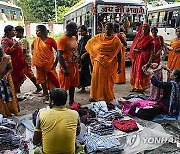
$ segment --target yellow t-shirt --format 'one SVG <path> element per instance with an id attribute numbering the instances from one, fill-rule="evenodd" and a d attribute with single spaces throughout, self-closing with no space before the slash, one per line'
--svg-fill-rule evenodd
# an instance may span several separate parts
<path id="1" fill-rule="evenodd" d="M 77 112 L 76 111 L 65 108 L 54 108 L 40 113 L 40 130 L 36 129 L 36 131 L 42 131 L 42 138 L 43 152 L 46 154 L 61 154 L 59 153 L 68 154 L 73 154 L 75 151 L 75 145 L 76 133 L 79 117 Z"/>

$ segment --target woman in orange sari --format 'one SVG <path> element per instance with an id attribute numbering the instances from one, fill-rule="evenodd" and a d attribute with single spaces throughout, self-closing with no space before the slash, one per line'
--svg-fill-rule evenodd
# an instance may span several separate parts
<path id="1" fill-rule="evenodd" d="M 149 24 L 146 23 L 142 25 L 142 31 L 139 31 L 139 33 L 135 39 L 132 45 L 130 50 L 132 51 L 131 57 L 132 61 L 132 67 L 130 75 L 130 85 L 132 89 L 132 91 L 139 91 L 141 92 L 145 90 L 149 87 L 150 83 L 150 76 L 145 74 L 142 69 L 142 65 L 143 67 L 146 63 L 147 64 L 147 68 L 149 67 L 151 62 L 152 62 L 152 58 L 154 51 L 154 47 L 153 38 L 150 34 L 150 28 Z"/>
<path id="2" fill-rule="evenodd" d="M 120 72 L 120 68 L 121 64 L 120 59 L 121 59 L 120 54 L 121 51 L 123 46 L 120 41 L 118 37 L 113 34 L 113 24 L 111 23 L 107 23 L 105 29 L 106 30 L 105 34 L 103 33 L 97 35 L 90 39 L 85 47 L 89 54 L 90 54 L 90 58 L 93 66 L 92 78 L 91 83 L 90 93 L 91 101 L 104 101 L 108 102 L 114 99 L 115 98 L 113 90 L 115 79 L 116 70 L 119 74 Z M 118 63 L 118 68 L 117 66 Z"/>
<path id="3" fill-rule="evenodd" d="M 174 39 L 172 41 L 170 45 L 171 46 L 167 48 L 170 50 L 168 57 L 168 68 L 172 71 L 178 68 L 180 68 L 180 27 L 177 27 L 176 30 L 176 36 L 178 36 Z"/>
<path id="4" fill-rule="evenodd" d="M 17 99 L 16 94 L 13 83 L 11 75 L 12 69 L 12 65 L 10 56 L 5 54 L 1 48 L 0 49 L 0 114 L 1 114 L 5 117 L 11 116 L 11 112 L 12 113 L 16 115 L 17 115 L 19 111 L 19 107 Z"/>
<path id="5" fill-rule="evenodd" d="M 23 55 L 23 51 L 20 45 L 18 45 L 18 42 L 14 39 L 13 38 L 15 35 L 15 28 L 13 26 L 9 25 L 7 25 L 4 30 L 5 34 L 3 39 L 2 42 L 2 46 L 6 54 L 10 55 L 12 60 L 12 65 L 13 69 L 12 74 L 12 78 L 15 89 L 16 92 L 20 92 L 20 87 L 23 83 L 26 78 L 24 72 L 25 60 Z"/>
<path id="6" fill-rule="evenodd" d="M 36 68 L 36 72 L 37 84 L 41 84 L 42 86 L 43 91 L 43 95 L 41 96 L 45 97 L 45 100 L 49 100 L 48 91 L 56 87 L 57 88 L 59 88 L 59 83 L 57 73 L 55 69 L 55 68 L 57 64 L 57 58 L 55 62 L 54 58 L 54 54 L 53 49 L 57 50 L 57 46 L 56 41 L 52 38 L 48 37 L 48 32 L 45 26 L 43 25 L 38 25 L 36 28 L 36 33 L 38 37 L 36 38 L 35 39 L 32 44 L 33 55 L 32 60 L 33 64 Z"/>

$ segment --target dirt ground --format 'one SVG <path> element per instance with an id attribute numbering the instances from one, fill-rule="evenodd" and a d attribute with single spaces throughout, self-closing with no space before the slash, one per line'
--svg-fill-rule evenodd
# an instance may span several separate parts
<path id="1" fill-rule="evenodd" d="M 38 108 L 42 108 L 47 106 L 48 105 L 44 103 L 42 99 L 43 99 L 42 97 L 38 97 L 39 94 L 32 94 L 35 89 L 35 87 L 29 79 L 26 79 L 26 80 L 22 86 L 21 89 L 21 96 L 24 96 L 26 99 L 22 101 L 19 102 L 21 111 L 20 110 L 19 116 L 23 116 L 31 113 L 37 109 Z M 124 84 L 115 84 L 114 91 L 116 99 L 117 99 L 124 96 L 128 96 L 130 93 L 129 78 L 130 71 L 130 67 L 127 67 L 126 70 L 126 83 Z M 80 90 L 77 88 L 76 87 L 75 97 L 75 101 L 79 102 L 80 104 L 84 105 L 89 103 L 89 86 L 87 89 L 87 93 L 81 94 L 80 94 L 76 92 Z M 149 92 L 148 90 L 144 93 L 148 94 Z"/>

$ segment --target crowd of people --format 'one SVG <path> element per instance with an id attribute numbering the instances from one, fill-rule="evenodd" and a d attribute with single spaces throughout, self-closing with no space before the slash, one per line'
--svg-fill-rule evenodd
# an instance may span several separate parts
<path id="1" fill-rule="evenodd" d="M 14 27 L 10 25 L 6 26 L 4 30 L 4 36 L 1 43 L 2 47 L 1 52 L 1 85 L 2 89 L 1 100 L 1 111 L 6 116 L 11 115 L 4 113 L 8 111 L 8 107 L 4 107 L 4 104 L 8 104 L 3 98 L 3 94 L 6 98 L 8 93 L 13 96 L 12 98 L 17 101 L 16 93 L 20 93 L 20 88 L 27 76 L 37 88 L 33 93 L 38 94 L 42 89 L 43 93 L 41 96 L 47 101 L 49 100 L 49 90 L 56 88 L 61 88 L 69 92 L 69 103 L 71 106 L 74 101 L 75 86 L 81 88 L 80 93 L 86 93 L 86 86 L 90 86 L 90 101 L 104 101 L 109 102 L 115 99 L 113 89 L 115 83 L 126 83 L 125 64 L 125 51 L 127 46 L 125 30 L 117 23 L 107 23 L 103 32 L 91 38 L 87 33 L 87 28 L 83 25 L 78 28 L 75 22 L 69 22 L 66 26 L 66 31 L 64 35 L 59 38 L 57 42 L 52 38 L 48 37 L 48 31 L 44 25 L 38 25 L 36 28 L 36 32 L 37 36 L 32 43 L 31 48 L 27 40 L 24 36 L 24 28 L 20 26 Z M 149 24 L 145 23 L 146 24 L 137 24 L 137 33 L 131 46 L 129 54 L 129 58 L 132 63 L 132 67 L 130 75 L 130 86 L 133 91 L 142 92 L 150 87 L 150 74 L 146 73 L 148 68 L 152 68 L 152 64 L 156 64 L 153 69 L 157 69 L 161 62 L 162 51 L 166 49 L 168 50 L 168 61 L 167 66 L 171 72 L 176 69 L 180 68 L 180 60 L 179 56 L 180 44 L 180 28 L 176 27 L 176 36 L 169 45 L 164 43 L 163 37 L 158 35 L 158 29 L 155 27 L 150 28 Z M 10 86 L 9 92 L 3 83 L 5 80 Z M 55 69 L 59 61 L 60 69 L 59 74 Z M 36 70 L 36 74 L 35 76 L 32 70 L 32 66 L 35 66 Z M 4 61 L 8 56 L 9 62 L 4 64 Z M 78 32 L 81 37 L 78 42 L 77 36 Z M 14 39 L 15 36 L 20 40 Z M 31 49 L 32 51 L 32 61 L 31 58 Z M 6 78 L 11 76 L 12 79 Z M 150 33 L 151 30 L 152 36 Z"/>
<path id="2" fill-rule="evenodd" d="M 79 27 L 73 21 L 66 24 L 66 32 L 56 41 L 48 36 L 48 31 L 44 25 L 37 25 L 36 30 L 37 36 L 32 43 L 31 48 L 27 40 L 24 36 L 24 28 L 20 26 L 14 27 L 10 25 L 6 26 L 4 30 L 4 36 L 1 43 L 0 54 L 0 112 L 5 118 L 13 114 L 18 115 L 19 109 L 17 94 L 21 92 L 20 88 L 27 76 L 37 88 L 33 93 L 41 97 L 46 101 L 50 100 L 51 110 L 45 112 L 38 117 L 34 138 L 34 144 L 40 143 L 42 138 L 43 146 L 43 151 L 46 153 L 61 151 L 61 153 L 74 153 L 75 149 L 75 136 L 80 133 L 78 128 L 80 124 L 77 112 L 65 108 L 67 97 L 67 90 L 69 93 L 69 105 L 71 106 L 74 102 L 75 87 L 81 88 L 79 93 L 86 93 L 86 87 L 90 86 L 90 102 L 103 101 L 108 103 L 115 99 L 113 89 L 115 83 L 126 83 L 125 64 L 125 52 L 127 44 L 125 31 L 120 27 L 118 23 L 107 23 L 103 32 L 92 37 L 88 36 L 86 26 L 83 25 Z M 147 23 L 138 26 L 136 35 L 130 49 L 129 55 L 132 65 L 130 76 L 130 86 L 133 92 L 143 92 L 152 84 L 150 93 L 154 95 L 153 86 L 164 90 L 161 100 L 164 111 L 171 115 L 177 115 L 180 110 L 180 102 L 179 98 L 180 84 L 180 27 L 176 27 L 176 36 L 170 44 L 165 44 L 162 36 L 158 36 L 158 30 L 155 26 L 151 28 Z M 168 82 L 161 81 L 160 73 L 154 74 L 158 68 L 168 70 Z M 161 66 L 162 52 L 165 49 L 169 50 L 167 66 Z M 61 137 L 61 143 L 57 142 L 52 142 L 57 135 Z M 36 72 L 35 76 L 32 70 L 32 66 L 35 66 Z M 78 32 L 82 38 L 78 41 L 77 36 Z M 59 72 L 55 69 L 59 61 Z M 158 93 L 158 98 L 160 98 L 160 93 Z M 32 60 L 31 57 L 31 49 L 32 51 Z M 38 94 L 43 91 L 42 95 Z M 17 39 L 14 39 L 15 35 Z M 60 127 L 61 129 L 57 131 Z M 57 147 L 52 149 L 52 147 Z"/>

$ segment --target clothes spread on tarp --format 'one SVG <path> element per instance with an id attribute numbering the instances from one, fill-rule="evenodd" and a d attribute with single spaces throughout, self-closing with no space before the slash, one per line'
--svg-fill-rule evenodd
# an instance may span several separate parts
<path id="1" fill-rule="evenodd" d="M 98 118 L 102 118 L 107 120 L 108 121 L 109 119 L 113 120 L 113 118 L 122 118 L 121 114 L 120 114 L 121 112 L 119 108 L 117 107 L 113 108 L 115 109 L 109 110 L 108 109 L 107 105 L 105 101 L 98 101 L 100 102 L 96 102 L 93 104 L 93 108 L 92 109 L 96 114 Z"/>
<path id="2" fill-rule="evenodd" d="M 87 152 L 88 154 L 93 153 L 99 152 L 108 153 L 112 153 L 119 152 L 123 150 L 123 145 L 121 145 L 117 139 L 113 137 L 104 136 L 100 136 L 96 134 L 85 134 L 83 140 L 83 141 L 86 146 Z"/>
<path id="3" fill-rule="evenodd" d="M 6 134 L 12 134 L 13 136 L 14 132 L 13 130 L 9 128 L 4 126 L 0 126 L 0 133 L 1 135 Z"/>
<path id="4" fill-rule="evenodd" d="M 157 121 L 168 120 L 180 120 L 180 115 L 178 116 L 174 116 L 174 117 L 164 114 L 159 114 L 155 116 L 153 120 L 153 121 Z"/>
<path id="5" fill-rule="evenodd" d="M 144 99 L 138 98 L 131 98 L 126 100 L 129 102 L 132 102 L 142 100 Z"/>
<path id="6" fill-rule="evenodd" d="M 114 130 L 114 127 L 111 122 L 110 122 L 104 121 L 106 122 L 97 122 L 90 124 L 90 128 L 91 132 L 99 135 L 105 135 L 112 134 Z"/>
<path id="7" fill-rule="evenodd" d="M 17 125 L 15 121 L 12 120 L 7 118 L 3 118 L 2 123 L 0 125 L 3 126 L 7 127 L 11 129 L 15 129 L 16 125 Z"/>
<path id="8" fill-rule="evenodd" d="M 135 120 L 129 119 L 131 120 L 115 120 L 113 121 L 113 125 L 118 129 L 125 132 L 130 132 L 135 131 L 139 129 L 137 125 Z"/>
<path id="9" fill-rule="evenodd" d="M 85 123 L 83 124 L 87 125 L 96 121 L 97 121 L 96 114 L 96 113 L 87 107 L 80 107 L 79 110 L 78 114 L 79 113 L 81 123 Z"/>
<path id="10" fill-rule="evenodd" d="M 135 101 L 131 103 L 126 102 L 128 101 L 124 102 L 123 103 L 123 112 L 126 114 L 133 116 L 135 116 L 136 112 L 137 114 L 137 109 L 142 108 L 152 108 L 157 105 L 157 102 L 153 101 L 145 100 L 137 100 L 139 101 Z"/>
<path id="11" fill-rule="evenodd" d="M 73 102 L 70 108 L 73 110 L 77 111 L 78 112 L 79 112 L 80 106 L 81 105 L 77 102 Z"/>
<path id="12" fill-rule="evenodd" d="M 146 120 L 151 120 L 149 121 L 153 120 L 156 115 L 163 113 L 162 110 L 162 108 L 161 107 L 157 105 L 157 106 L 152 107 L 148 108 L 141 108 L 137 111 L 136 116 L 139 118 Z"/>
<path id="13" fill-rule="evenodd" d="M 17 136 L 18 135 L 6 134 L 0 134 L 0 144 L 1 146 L 5 146 L 9 147 L 7 146 L 13 147 L 17 147 L 17 148 L 21 146 L 21 137 Z"/>
<path id="14" fill-rule="evenodd" d="M 92 118 L 92 116 L 90 115 L 84 115 L 80 117 L 81 124 L 82 123 L 84 123 L 85 125 L 89 125 L 88 124 L 96 122 L 98 120 L 96 118 Z"/>
<path id="15" fill-rule="evenodd" d="M 13 100 L 13 96 L 11 90 L 11 88 L 7 80 L 5 79 L 0 79 L 0 97 L 4 103 L 9 102 Z"/>
<path id="16" fill-rule="evenodd" d="M 147 99 L 147 96 L 144 94 L 128 94 L 130 95 L 126 97 L 122 97 L 127 100 L 128 100 L 132 98 L 139 98 L 145 100 Z"/>

